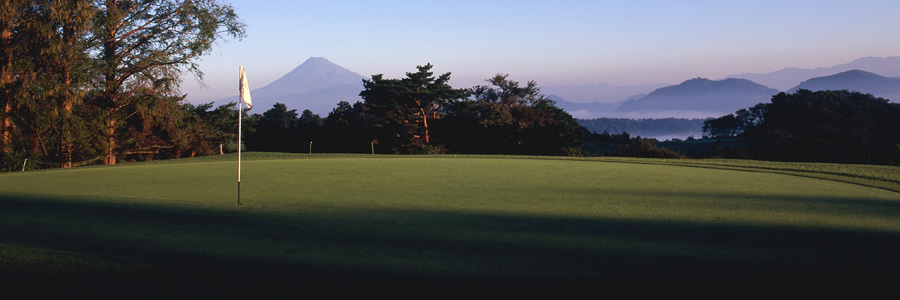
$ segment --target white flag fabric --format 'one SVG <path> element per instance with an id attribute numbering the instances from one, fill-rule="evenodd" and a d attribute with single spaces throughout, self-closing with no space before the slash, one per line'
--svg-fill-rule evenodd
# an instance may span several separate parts
<path id="1" fill-rule="evenodd" d="M 247 80 L 244 69 L 241 65 L 240 70 L 240 81 L 239 86 L 240 96 L 242 100 L 247 106 L 248 110 L 252 108 L 252 104 L 251 99 L 249 86 Z"/>

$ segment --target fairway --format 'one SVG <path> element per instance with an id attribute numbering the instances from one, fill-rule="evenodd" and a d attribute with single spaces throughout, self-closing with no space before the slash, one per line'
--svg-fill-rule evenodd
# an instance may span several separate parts
<path id="1" fill-rule="evenodd" d="M 639 163 L 599 159 L 565 159 L 476 156 L 287 156 L 283 158 L 251 155 L 242 165 L 241 206 L 237 206 L 236 161 L 230 157 L 158 163 L 0 174 L 0 272 L 12 280 L 111 280 L 125 286 L 185 284 L 242 281 L 251 275 L 308 278 L 415 278 L 483 280 L 525 280 L 555 280 L 583 282 L 669 282 L 683 289 L 717 289 L 692 280 L 741 279 L 725 287 L 737 290 L 751 278 L 782 287 L 792 286 L 781 279 L 808 276 L 818 281 L 867 276 L 866 282 L 853 282 L 857 293 L 882 292 L 886 289 L 868 278 L 900 266 L 900 192 L 835 180 L 776 173 L 770 169 L 742 170 L 675 165 L 649 159 Z"/>

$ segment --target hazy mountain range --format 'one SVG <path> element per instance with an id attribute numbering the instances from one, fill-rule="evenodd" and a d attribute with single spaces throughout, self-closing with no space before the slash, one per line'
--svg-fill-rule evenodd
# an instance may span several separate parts
<path id="1" fill-rule="evenodd" d="M 814 90 L 847 90 L 865 92 L 900 103 L 900 85 L 895 77 L 900 77 L 900 57 L 889 57 L 885 58 L 867 57 L 858 59 L 852 62 L 827 68 L 808 69 L 790 68 L 768 73 L 752 73 L 733 75 L 721 80 L 713 80 L 697 78 L 676 85 L 651 89 L 621 101 L 584 103 L 583 98 L 572 100 L 559 95 L 567 92 L 565 87 L 554 87 L 553 99 L 557 101 L 559 106 L 578 118 L 591 118 L 608 117 L 617 118 L 716 117 L 762 102 L 768 102 L 773 95 L 781 91 L 792 92 L 799 88 Z M 583 93 L 584 87 L 576 87 Z"/>
<path id="2" fill-rule="evenodd" d="M 858 91 L 872 94 L 876 96 L 889 99 L 895 102 L 900 101 L 900 78 L 890 78 L 873 73 L 860 70 L 852 70 L 828 76 L 814 78 L 804 81 L 797 86 L 789 90 L 791 93 L 800 89 L 805 89 L 814 91 L 821 90 L 843 90 Z"/>
<path id="3" fill-rule="evenodd" d="M 866 57 L 855 60 L 849 63 L 837 65 L 832 67 L 811 69 L 789 68 L 769 73 L 747 73 L 728 76 L 728 78 L 741 78 L 748 79 L 757 83 L 783 91 L 786 91 L 798 85 L 802 82 L 812 78 L 828 76 L 852 70 L 862 70 L 888 77 L 900 77 L 900 56 L 882 58 L 874 57 Z M 896 101 L 900 101 L 900 99 L 892 99 Z"/>
<path id="4" fill-rule="evenodd" d="M 791 68 L 763 74 L 738 74 L 719 80 L 696 78 L 671 86 L 655 85 L 615 86 L 607 84 L 543 87 L 542 92 L 557 101 L 557 105 L 578 118 L 584 119 L 604 117 L 611 118 L 667 118 L 671 117 L 694 118 L 716 117 L 769 100 L 780 91 L 793 91 L 799 88 L 814 90 L 833 89 L 844 89 L 868 93 L 900 102 L 900 57 L 875 58 L 866 56 L 849 63 L 826 68 L 807 69 Z M 360 100 L 359 93 L 362 89 L 362 81 L 365 77 L 337 65 L 322 57 L 312 57 L 284 76 L 269 84 L 251 91 L 254 103 L 254 113 L 261 113 L 271 108 L 275 102 L 285 103 L 290 109 L 302 110 L 308 109 L 324 117 L 341 101 L 355 102 Z M 237 101 L 237 97 L 231 97 L 217 102 Z"/>

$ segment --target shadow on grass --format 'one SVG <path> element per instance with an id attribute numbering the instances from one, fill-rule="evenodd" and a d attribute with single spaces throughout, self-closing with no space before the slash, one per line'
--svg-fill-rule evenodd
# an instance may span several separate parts
<path id="1" fill-rule="evenodd" d="M 238 297 L 319 295 L 331 298 L 370 294 L 425 298 L 556 298 L 617 296 L 631 298 L 683 295 L 695 298 L 824 297 L 881 297 L 898 291 L 888 273 L 900 265 L 900 230 L 847 229 L 731 223 L 528 216 L 471 212 L 306 207 L 290 212 L 268 211 L 252 204 L 208 210 L 74 199 L 0 195 L 0 278 L 6 287 L 7 299 L 31 295 L 154 298 Z M 900 208 L 896 204 L 873 201 L 842 207 L 850 217 L 895 216 Z M 793 197 L 790 201 L 814 204 L 844 203 L 839 199 Z"/>
<path id="2" fill-rule="evenodd" d="M 607 195 L 622 196 L 631 196 L 635 198 L 662 199 L 676 198 L 689 199 L 706 199 L 710 201 L 695 201 L 696 209 L 707 208 L 714 206 L 733 207 L 737 205 L 762 204 L 771 208 L 773 212 L 799 212 L 811 214 L 832 215 L 848 218 L 866 219 L 871 218 L 895 218 L 900 217 L 900 198 L 894 201 L 861 197 L 783 195 L 779 194 L 766 194 L 762 193 L 742 195 L 718 192 L 680 190 L 676 191 L 672 189 L 662 190 L 644 189 L 640 190 L 605 186 L 605 187 L 578 189 L 569 188 L 550 191 L 562 194 L 573 194 L 585 196 Z M 763 207 L 756 205 L 751 209 L 765 211 Z M 678 205 L 686 205 L 685 201 L 678 200 Z M 719 199 L 731 199 L 731 201 L 723 201 Z"/>

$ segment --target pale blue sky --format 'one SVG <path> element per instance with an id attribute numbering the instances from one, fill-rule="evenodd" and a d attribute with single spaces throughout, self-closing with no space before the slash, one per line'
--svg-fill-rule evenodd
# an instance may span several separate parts
<path id="1" fill-rule="evenodd" d="M 206 87 L 200 87 L 193 75 L 186 77 L 182 89 L 191 102 L 206 102 L 232 96 L 237 92 L 238 66 L 246 68 L 251 87 L 259 88 L 287 73 L 310 57 L 322 57 L 364 76 L 382 73 L 389 78 L 397 78 L 425 63 L 433 63 L 435 73 L 452 72 L 451 84 L 458 88 L 471 87 L 498 73 L 508 73 L 512 79 L 521 81 L 536 80 L 540 86 L 608 83 L 615 85 L 669 83 L 676 84 L 694 77 L 716 79 L 733 74 L 752 72 L 769 72 L 789 67 L 813 68 L 833 66 L 866 56 L 900 56 L 900 0 L 811 1 L 568 1 L 564 0 L 546 1 L 294 1 L 224 0 L 232 4 L 247 26 L 247 38 L 222 43 L 200 62 Z"/>

